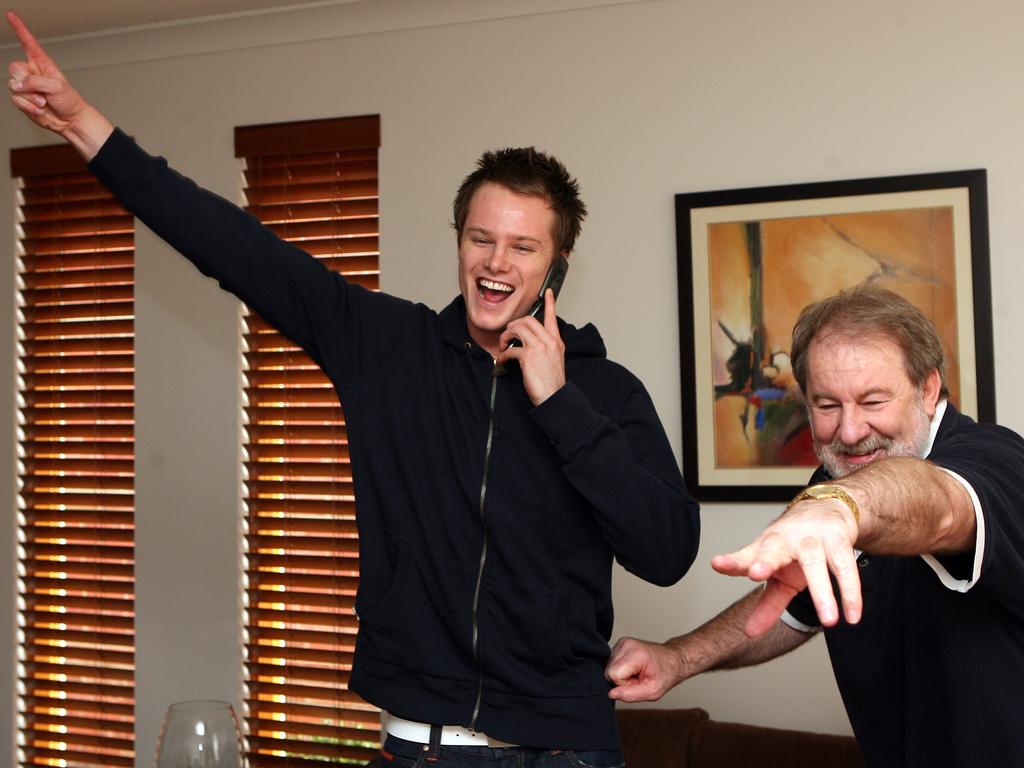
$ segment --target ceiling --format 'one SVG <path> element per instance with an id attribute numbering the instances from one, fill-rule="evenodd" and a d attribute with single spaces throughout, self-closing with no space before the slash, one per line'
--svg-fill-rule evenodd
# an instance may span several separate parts
<path id="1" fill-rule="evenodd" d="M 351 0 L 322 0 L 318 3 L 307 0 L 144 0 L 93 0 L 71 3 L 66 0 L 7 0 L 2 6 L 16 10 L 39 40 L 87 35 L 119 28 L 175 24 L 204 18 L 261 13 L 298 6 L 320 6 L 355 1 Z M 0 31 L 0 47 L 16 43 L 16 37 L 5 20 Z"/>

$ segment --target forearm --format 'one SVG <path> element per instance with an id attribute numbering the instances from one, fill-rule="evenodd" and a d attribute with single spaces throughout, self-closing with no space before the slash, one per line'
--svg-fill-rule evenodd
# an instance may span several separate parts
<path id="1" fill-rule="evenodd" d="M 265 320 L 300 345 L 322 364 L 321 343 L 317 329 L 346 327 L 339 319 L 322 316 L 326 312 L 335 311 L 345 306 L 341 294 L 345 284 L 329 275 L 326 269 L 313 258 L 273 234 L 249 214 L 169 168 L 162 158 L 149 156 L 119 130 L 110 137 L 88 167 L 113 192 L 126 208 L 206 275 L 217 279 L 221 286 L 254 308 Z"/>
<path id="2" fill-rule="evenodd" d="M 681 677 L 677 682 L 707 671 L 739 668 L 759 664 L 790 652 L 814 635 L 793 629 L 780 621 L 766 633 L 756 638 L 749 638 L 743 630 L 747 620 L 761 596 L 762 590 L 758 588 L 694 631 L 669 640 L 666 645 L 674 649 L 679 656 Z"/>
<path id="3" fill-rule="evenodd" d="M 61 134 L 82 156 L 86 161 L 90 161 L 97 153 L 113 132 L 114 126 L 105 116 L 91 105 L 87 105 L 77 120 L 69 125 Z"/>
<path id="4" fill-rule="evenodd" d="M 909 458 L 888 458 L 874 463 L 837 481 L 856 500 L 859 510 L 858 532 L 856 546 L 865 551 L 880 554 L 911 555 L 969 550 L 975 545 L 976 521 L 973 503 L 966 489 L 954 477 L 928 461 Z"/>

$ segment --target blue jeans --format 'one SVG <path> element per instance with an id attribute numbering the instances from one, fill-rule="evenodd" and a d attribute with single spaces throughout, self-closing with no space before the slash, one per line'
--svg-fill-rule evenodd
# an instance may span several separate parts
<path id="1" fill-rule="evenodd" d="M 429 745 L 409 741 L 388 735 L 382 748 L 381 755 L 369 765 L 381 768 L 623 768 L 624 760 L 620 750 L 605 750 L 585 751 L 515 747 L 495 748 L 483 746 L 439 746 L 432 752 Z"/>

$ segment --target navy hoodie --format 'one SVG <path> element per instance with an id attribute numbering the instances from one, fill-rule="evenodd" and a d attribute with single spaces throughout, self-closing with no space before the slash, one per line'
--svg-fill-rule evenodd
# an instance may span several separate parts
<path id="1" fill-rule="evenodd" d="M 182 177 L 117 130 L 92 161 L 89 168 L 145 224 L 309 353 L 334 384 L 345 412 L 357 506 L 361 579 L 356 604 L 360 623 L 350 689 L 395 715 L 416 721 L 468 725 L 500 740 L 535 747 L 601 750 L 620 746 L 603 670 L 613 623 L 611 596 L 612 558 L 643 579 L 664 586 L 678 581 L 694 561 L 699 537 L 698 505 L 689 495 L 649 396 L 637 378 L 606 358 L 604 344 L 592 324 L 579 329 L 558 320 L 565 347 L 567 384 L 538 407 L 529 402 L 517 366 L 496 377 L 491 356 L 470 339 L 461 296 L 441 312 L 350 284 L 304 252 L 280 239 L 243 211 Z"/>

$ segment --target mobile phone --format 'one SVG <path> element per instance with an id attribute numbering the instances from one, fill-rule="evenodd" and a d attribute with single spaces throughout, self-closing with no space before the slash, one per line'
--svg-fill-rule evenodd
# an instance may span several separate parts
<path id="1" fill-rule="evenodd" d="M 553 292 L 556 299 L 567 274 L 569 264 L 567 258 L 560 253 L 551 265 L 540 288 L 538 297 L 527 314 L 538 319 L 543 322 L 543 312 L 545 304 L 545 293 L 549 287 Z"/>
<path id="2" fill-rule="evenodd" d="M 569 264 L 567 258 L 562 254 L 558 254 L 548 271 L 540 288 L 538 298 L 531 307 L 527 314 L 538 319 L 543 322 L 544 318 L 543 314 L 545 303 L 545 293 L 549 287 L 553 292 L 556 299 L 557 298 L 567 273 Z M 502 376 L 505 372 L 504 365 L 496 365 L 493 372 L 495 376 Z M 517 338 L 513 338 L 509 345 L 511 347 L 517 347 L 522 346 L 521 341 Z"/>

